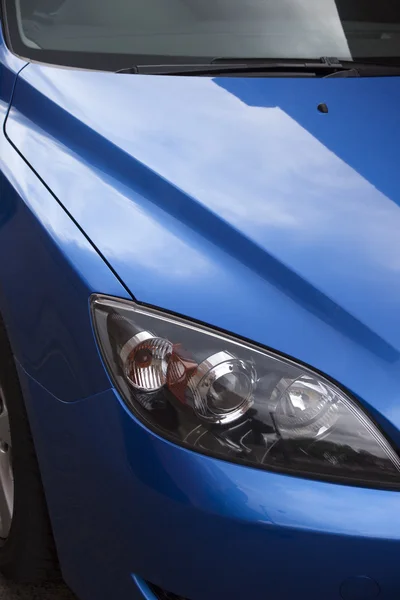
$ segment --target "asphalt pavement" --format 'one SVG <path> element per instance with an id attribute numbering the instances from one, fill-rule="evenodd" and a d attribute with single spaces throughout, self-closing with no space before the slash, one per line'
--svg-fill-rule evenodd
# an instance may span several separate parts
<path id="1" fill-rule="evenodd" d="M 34 586 L 17 585 L 4 580 L 3 578 L 0 578 L 0 600 L 77 600 L 77 598 L 69 591 L 67 587 L 61 584 L 49 584 Z"/>

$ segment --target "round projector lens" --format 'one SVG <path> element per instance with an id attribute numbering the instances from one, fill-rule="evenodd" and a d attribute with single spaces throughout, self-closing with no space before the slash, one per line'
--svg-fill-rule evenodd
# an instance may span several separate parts
<path id="1" fill-rule="evenodd" d="M 217 412 L 229 412 L 237 409 L 242 403 L 244 398 L 245 398 L 252 392 L 252 383 L 249 377 L 243 372 L 236 373 L 232 372 L 222 376 L 214 382 L 209 391 L 210 408 L 215 410 Z"/>
<path id="2" fill-rule="evenodd" d="M 283 391 L 275 413 L 276 423 L 282 435 L 292 438 L 309 438 L 314 439 L 322 437 L 335 425 L 339 415 L 338 400 L 335 393 L 319 380 L 306 375 L 290 383 Z"/>
<path id="3" fill-rule="evenodd" d="M 189 381 L 188 386 L 189 395 L 193 403 L 193 407 L 199 417 L 212 422 L 223 424 L 236 420 L 246 413 L 253 403 L 253 391 L 255 383 L 255 373 L 252 367 L 227 352 L 220 352 L 207 359 L 199 365 L 195 373 Z"/>
<path id="4" fill-rule="evenodd" d="M 122 361 L 125 374 L 131 385 L 136 389 L 145 392 L 153 392 L 162 388 L 167 383 L 167 375 L 169 360 L 173 350 L 172 344 L 167 340 L 153 336 L 153 334 L 144 331 L 139 333 L 128 341 L 122 349 L 120 355 Z"/>

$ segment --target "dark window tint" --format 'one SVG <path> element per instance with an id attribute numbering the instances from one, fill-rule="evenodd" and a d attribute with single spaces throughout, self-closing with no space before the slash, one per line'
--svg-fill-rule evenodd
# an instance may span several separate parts
<path id="1" fill-rule="evenodd" d="M 12 48 L 21 55 L 49 62 L 112 69 L 135 63 L 143 64 L 208 60 L 214 57 L 237 58 L 318 58 L 324 56 L 333 56 L 341 59 L 375 57 L 400 57 L 400 4 L 393 0 L 242 0 L 5 0 Z"/>

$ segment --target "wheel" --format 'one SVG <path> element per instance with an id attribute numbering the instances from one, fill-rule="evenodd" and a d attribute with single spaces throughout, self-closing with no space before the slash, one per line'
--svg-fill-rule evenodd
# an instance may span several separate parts
<path id="1" fill-rule="evenodd" d="M 3 324 L 0 320 L 0 571 L 5 577 L 21 583 L 36 583 L 46 580 L 59 578 L 58 563 L 38 464 L 25 406 L 12 353 Z"/>

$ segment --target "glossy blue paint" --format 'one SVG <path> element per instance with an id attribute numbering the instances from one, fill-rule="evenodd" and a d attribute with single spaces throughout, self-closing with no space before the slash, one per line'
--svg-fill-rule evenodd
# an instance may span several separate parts
<path id="1" fill-rule="evenodd" d="M 140 578 L 134 575 L 133 576 L 133 580 L 136 586 L 141 593 L 143 598 L 146 600 L 157 600 L 156 596 L 154 595 L 145 581 L 144 581 Z"/>
<path id="2" fill-rule="evenodd" d="M 0 263 L 0 310 L 5 319 L 14 351 L 23 365 L 45 386 L 64 400 L 83 398 L 111 386 L 99 360 L 88 315 L 88 299 L 90 294 L 105 287 L 112 289 L 114 294 L 129 297 L 125 289 L 99 257 L 96 251 L 78 228 L 5 137 L 2 130 L 0 137 L 0 255 L 3 259 Z M 7 54 L 0 39 L 0 122 L 4 122 L 16 74 L 25 64 Z"/>
<path id="3" fill-rule="evenodd" d="M 306 362 L 340 382 L 358 396 L 400 443 L 399 370 L 400 326 L 398 265 L 400 218 L 396 151 L 400 122 L 397 99 L 400 93 L 400 78 L 321 79 L 236 79 L 234 94 L 224 79 L 147 77 L 75 71 L 31 64 L 20 74 L 6 128 L 7 134 L 105 256 L 137 299 L 231 331 Z M 371 168 L 370 181 L 344 159 L 352 152 L 354 164 L 364 161 L 366 171 L 373 155 L 391 185 L 380 191 Z M 369 131 L 372 139 L 379 127 L 377 152 L 360 152 L 355 140 Z M 332 107 L 328 115 L 322 115 L 315 109 L 321 98 Z M 53 157 L 55 168 L 48 170 L 48 155 Z"/>
<path id="4" fill-rule="evenodd" d="M 147 592 L 136 582 L 145 579 L 192 600 L 241 600 L 263 596 L 279 599 L 334 600 L 355 581 L 376 581 L 382 600 L 395 600 L 400 586 L 397 565 L 400 548 L 399 493 L 349 487 L 274 474 L 215 460 L 181 449 L 149 432 L 129 413 L 110 384 L 96 349 L 88 308 L 89 294 L 96 292 L 139 300 L 220 327 L 309 363 L 352 391 L 400 447 L 399 355 L 400 347 L 399 306 L 400 200 L 397 153 L 400 130 L 400 79 L 332 79 L 324 80 L 172 78 L 91 73 L 25 63 L 11 55 L 0 38 L 0 168 L 0 256 L 0 306 L 18 362 L 63 572 L 68 582 L 82 600 L 140 600 Z M 329 103 L 329 115 L 318 114 L 315 106 L 322 101 Z"/>
<path id="5" fill-rule="evenodd" d="M 397 563 L 400 544 L 400 530 L 397 526 L 400 500 L 398 493 L 337 485 L 264 472 L 209 458 L 178 447 L 150 432 L 133 417 L 114 391 L 110 390 L 77 403 L 61 403 L 25 374 L 21 373 L 52 514 L 52 519 L 65 576 L 82 600 L 129 600 L 135 592 L 131 573 L 192 600 L 239 600 L 261 597 L 282 599 L 339 600 L 341 583 L 354 576 L 367 576 L 380 583 L 384 600 L 398 598 L 399 581 Z"/>

